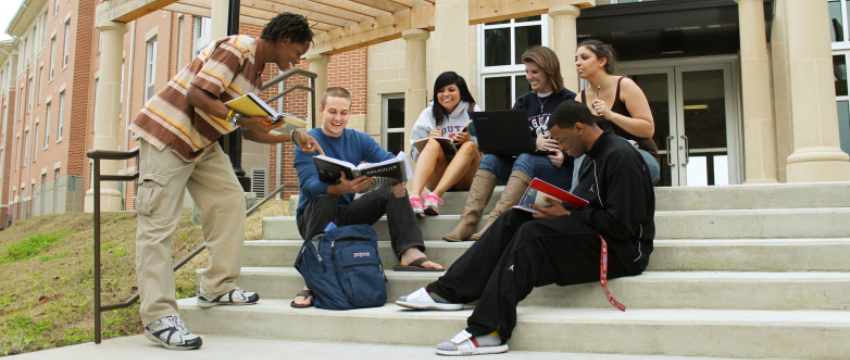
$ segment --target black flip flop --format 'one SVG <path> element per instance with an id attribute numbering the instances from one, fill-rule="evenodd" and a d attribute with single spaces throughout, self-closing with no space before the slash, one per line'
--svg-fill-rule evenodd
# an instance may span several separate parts
<path id="1" fill-rule="evenodd" d="M 313 306 L 313 302 L 314 301 L 310 300 L 310 304 L 296 304 L 294 300 L 289 304 L 293 308 L 306 308 L 311 307 Z M 296 296 L 296 297 L 301 296 L 307 299 L 312 296 L 315 299 L 311 290 L 301 290 Z"/>
<path id="2" fill-rule="evenodd" d="M 422 267 L 421 265 L 426 262 L 431 261 L 425 256 L 422 257 L 417 259 L 412 262 L 408 265 L 404 266 L 400 265 L 395 265 L 392 270 L 399 271 L 444 271 L 435 269 Z"/>

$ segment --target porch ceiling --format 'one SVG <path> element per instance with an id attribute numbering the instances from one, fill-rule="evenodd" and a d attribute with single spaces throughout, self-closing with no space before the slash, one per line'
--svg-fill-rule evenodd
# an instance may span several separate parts
<path id="1" fill-rule="evenodd" d="M 274 16 L 284 11 L 304 15 L 313 26 L 316 36 L 310 53 L 333 54 L 399 38 L 404 30 L 415 29 L 433 30 L 435 26 L 435 8 L 437 0 L 241 0 L 240 23 L 262 27 Z M 97 6 L 97 23 L 111 21 L 127 23 L 153 12 L 164 10 L 206 17 L 210 17 L 212 0 L 107 0 Z M 518 17 L 545 14 L 552 7 L 562 5 L 574 5 L 580 8 L 593 7 L 597 0 L 469 0 L 469 19 L 470 25 Z"/>

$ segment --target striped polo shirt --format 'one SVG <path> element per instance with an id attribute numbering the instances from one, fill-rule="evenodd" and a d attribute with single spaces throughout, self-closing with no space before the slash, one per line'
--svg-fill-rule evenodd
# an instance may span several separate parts
<path id="1" fill-rule="evenodd" d="M 263 69 L 261 40 L 242 35 L 234 35 L 214 41 L 202 51 L 193 61 L 183 68 L 169 81 L 165 87 L 148 100 L 129 128 L 134 133 L 160 150 L 171 144 L 173 152 L 186 162 L 196 161 L 203 153 L 205 148 L 211 145 L 221 136 L 236 129 L 225 119 L 214 117 L 191 105 L 185 99 L 190 84 L 217 96 L 223 103 L 249 92 L 258 93 L 262 85 L 262 73 Z"/>

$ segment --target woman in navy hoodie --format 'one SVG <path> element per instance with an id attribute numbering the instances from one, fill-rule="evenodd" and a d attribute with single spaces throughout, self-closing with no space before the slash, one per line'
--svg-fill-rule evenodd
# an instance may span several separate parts
<path id="1" fill-rule="evenodd" d="M 469 112 L 482 110 L 477 107 L 463 77 L 449 70 L 439 75 L 435 82 L 433 103 L 423 110 L 413 127 L 411 134 L 411 154 L 416 163 L 413 182 L 410 192 L 410 202 L 417 217 L 422 218 L 426 215 L 434 216 L 439 214 L 438 205 L 442 203 L 441 195 L 450 190 L 465 191 L 469 189 L 482 157 L 475 142 L 471 141 L 468 127 L 470 120 Z M 419 140 L 439 137 L 452 139 L 457 149 L 456 154 L 446 154 L 437 140 L 426 141 L 421 153 L 413 144 Z M 429 194 L 419 197 L 426 186 L 432 190 Z"/>
<path id="2" fill-rule="evenodd" d="M 526 78 L 531 86 L 532 91 L 520 97 L 513 106 L 513 109 L 526 109 L 530 134 L 535 138 L 538 150 L 553 150 L 550 156 L 523 154 L 516 157 L 487 154 L 483 158 L 469 190 L 469 194 L 459 223 L 453 231 L 443 236 L 444 241 L 459 241 L 471 238 L 476 241 L 500 215 L 518 203 L 532 179 L 536 177 L 564 189 L 570 189 L 573 164 L 573 159 L 558 149 L 557 141 L 549 138 L 548 120 L 550 115 L 561 102 L 575 99 L 577 94 L 565 88 L 557 55 L 547 47 L 537 46 L 526 50 L 522 57 L 526 72 Z M 489 201 L 497 181 L 506 185 L 499 201 L 489 216 L 487 224 L 476 233 L 476 225 L 482 214 L 483 209 Z"/>

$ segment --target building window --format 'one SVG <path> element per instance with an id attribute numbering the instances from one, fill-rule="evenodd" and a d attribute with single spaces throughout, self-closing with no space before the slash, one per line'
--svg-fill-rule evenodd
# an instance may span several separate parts
<path id="1" fill-rule="evenodd" d="M 24 135 L 24 154 L 22 167 L 23 166 L 25 167 L 28 162 L 29 156 L 28 158 L 29 152 L 29 130 L 25 130 Z"/>
<path id="2" fill-rule="evenodd" d="M 843 151 L 850 153 L 850 91 L 848 91 L 847 61 L 847 57 L 850 56 L 850 51 L 842 51 L 833 54 L 833 61 L 835 85 L 838 119 L 840 144 Z"/>
<path id="3" fill-rule="evenodd" d="M 99 78 L 95 78 L 94 83 L 94 87 L 93 108 L 92 115 L 93 113 L 92 120 L 92 130 L 93 134 L 95 132 L 96 120 L 96 111 L 97 111 L 96 107 L 98 99 L 98 92 Z"/>
<path id="4" fill-rule="evenodd" d="M 838 43 L 847 43 L 848 35 L 846 27 L 847 11 L 847 0 L 828 0 L 828 6 L 830 26 L 829 25 L 830 31 L 831 39 L 834 47 Z"/>
<path id="5" fill-rule="evenodd" d="M 479 39 L 478 60 L 481 70 L 481 80 L 484 86 L 479 86 L 479 97 L 483 102 L 482 107 L 488 110 L 501 110 L 510 109 L 517 98 L 530 90 L 530 86 L 525 78 L 525 69 L 521 59 L 522 53 L 528 48 L 538 45 L 547 45 L 545 34 L 547 33 L 546 22 L 539 16 L 527 17 L 507 20 L 480 25 L 478 33 Z"/>
<path id="6" fill-rule="evenodd" d="M 54 35 L 51 39 L 50 59 L 49 72 L 49 79 L 52 80 L 54 76 L 55 63 L 56 45 L 56 38 Z"/>
<path id="7" fill-rule="evenodd" d="M 59 10 L 59 5 L 60 1 L 59 0 L 55 0 L 54 3 L 54 16 L 56 16 L 58 14 Z"/>
<path id="8" fill-rule="evenodd" d="M 42 23 L 41 44 L 42 50 L 46 44 L 48 26 L 47 28 L 48 20 L 48 12 L 46 9 L 45 12 L 42 18 Z"/>
<path id="9" fill-rule="evenodd" d="M 44 149 L 46 150 L 49 146 L 50 130 L 51 108 L 51 103 L 49 102 L 47 103 L 46 104 L 46 115 L 45 128 Z"/>
<path id="10" fill-rule="evenodd" d="M 404 106 L 405 102 L 404 98 L 404 94 L 393 94 L 384 96 L 382 108 L 383 110 L 383 125 L 384 129 L 382 142 L 385 149 L 395 155 L 400 151 L 408 149 L 404 140 Z"/>
<path id="11" fill-rule="evenodd" d="M 147 46 L 147 55 L 146 76 L 145 87 L 146 85 L 145 98 L 146 101 L 150 99 L 154 94 L 154 90 L 156 73 L 156 62 L 157 44 L 157 40 L 155 37 L 148 41 Z"/>
<path id="12" fill-rule="evenodd" d="M 31 77 L 28 81 L 28 89 L 29 91 L 27 103 L 27 111 L 28 113 L 32 112 L 33 108 L 33 100 L 35 96 L 34 87 L 34 79 L 35 78 Z"/>
<path id="13" fill-rule="evenodd" d="M 60 172 L 60 168 L 56 168 L 54 171 L 53 197 L 53 213 L 58 213 L 58 196 L 59 190 Z"/>
<path id="14" fill-rule="evenodd" d="M 43 94 L 43 66 L 39 66 L 39 71 L 37 75 L 38 91 L 37 103 L 41 103 L 42 96 Z"/>
<path id="15" fill-rule="evenodd" d="M 35 61 L 36 47 L 38 36 L 37 37 L 38 27 L 38 26 L 36 21 L 36 25 L 32 30 L 32 32 L 30 44 L 31 45 L 30 52 L 30 59 Z"/>
<path id="16" fill-rule="evenodd" d="M 210 41 L 210 37 L 211 19 L 204 17 L 196 17 L 195 20 L 194 45 L 194 56 L 197 56 L 199 52 L 209 45 Z"/>
<path id="17" fill-rule="evenodd" d="M 37 162 L 37 158 L 38 154 L 37 149 L 37 145 L 38 141 L 37 140 L 39 137 L 39 125 L 37 121 L 36 120 L 35 126 L 35 130 L 33 140 L 32 142 L 33 146 L 32 145 L 33 151 L 33 163 Z"/>
<path id="18" fill-rule="evenodd" d="M 62 140 L 63 136 L 64 124 L 64 119 L 65 97 L 65 92 L 64 90 L 60 93 L 59 106 L 58 125 L 57 138 L 57 142 Z"/>
<path id="19" fill-rule="evenodd" d="M 25 36 L 23 39 L 22 47 L 21 48 L 24 52 L 21 57 L 22 63 L 23 64 L 27 64 L 28 60 L 27 58 L 29 53 L 28 48 L 28 40 Z"/>
<path id="20" fill-rule="evenodd" d="M 123 90 L 125 66 L 124 59 L 122 58 L 121 74 L 121 78 L 119 94 L 119 103 L 123 103 L 123 98 L 124 90 Z"/>
<path id="21" fill-rule="evenodd" d="M 46 185 L 46 173 L 44 173 L 41 177 L 41 185 L 40 190 L 41 188 L 40 205 L 40 210 L 39 214 L 44 216 L 45 212 L 45 207 Z"/>
<path id="22" fill-rule="evenodd" d="M 178 70 L 183 66 L 184 38 L 184 19 L 185 15 L 178 18 L 178 30 L 177 41 L 178 45 L 177 54 L 177 66 Z"/>
<path id="23" fill-rule="evenodd" d="M 63 68 L 67 66 L 69 58 L 70 31 L 70 18 L 69 20 L 65 22 L 65 27 L 63 61 Z"/>

